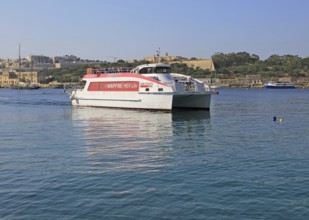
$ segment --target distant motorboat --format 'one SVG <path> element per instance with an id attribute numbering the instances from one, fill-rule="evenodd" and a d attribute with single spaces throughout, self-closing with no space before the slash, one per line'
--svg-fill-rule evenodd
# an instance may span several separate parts
<path id="1" fill-rule="evenodd" d="M 221 86 L 217 85 L 213 84 L 215 85 L 210 85 L 210 88 L 213 89 L 219 89 L 220 87 Z"/>
<path id="2" fill-rule="evenodd" d="M 290 82 L 269 82 L 265 84 L 264 85 L 265 88 L 274 89 L 292 89 L 296 88 L 294 84 Z"/>
<path id="3" fill-rule="evenodd" d="M 38 83 L 30 83 L 20 82 L 16 85 L 14 85 L 9 88 L 14 89 L 26 89 L 30 90 L 37 89 L 41 88 L 41 85 Z"/>

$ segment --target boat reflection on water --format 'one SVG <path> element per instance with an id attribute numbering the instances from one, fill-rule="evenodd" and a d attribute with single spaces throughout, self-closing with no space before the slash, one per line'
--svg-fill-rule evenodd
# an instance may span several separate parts
<path id="1" fill-rule="evenodd" d="M 113 136 L 124 136 L 133 138 L 140 137 L 144 135 L 162 138 L 168 136 L 172 136 L 172 128 L 175 124 L 172 122 L 187 122 L 189 121 L 201 124 L 209 124 L 210 116 L 210 111 L 182 110 L 174 110 L 171 112 L 154 111 L 142 110 L 133 110 L 113 109 L 103 108 L 81 107 L 76 108 L 72 108 L 73 123 L 75 121 L 77 126 L 83 126 L 90 137 L 101 132 L 105 137 L 110 135 Z"/>
<path id="2" fill-rule="evenodd" d="M 210 129 L 211 129 L 210 118 L 210 112 L 201 110 L 200 111 L 192 110 L 182 110 L 173 110 L 172 115 L 173 142 L 177 145 L 177 143 L 180 143 L 187 147 L 193 147 L 191 146 L 201 145 L 205 146 L 203 137 L 207 136 Z"/>
<path id="3" fill-rule="evenodd" d="M 120 141 L 123 137 L 135 139 L 138 137 L 141 137 L 147 133 L 147 134 L 151 136 L 160 134 L 161 137 L 168 135 L 168 130 L 170 130 L 171 123 L 172 119 L 172 115 L 171 113 L 156 111 L 131 110 L 115 109 L 103 108 L 85 107 L 77 107 L 72 109 L 73 122 L 77 122 L 76 125 L 78 126 L 82 125 L 89 136 L 89 137 L 93 137 L 93 133 L 100 133 L 105 137 L 118 137 Z M 165 130 L 164 132 L 161 130 Z"/>
<path id="4" fill-rule="evenodd" d="M 201 110 L 188 110 L 180 109 L 176 109 L 172 111 L 172 120 L 175 121 L 194 121 L 205 120 L 209 120 L 210 118 L 210 113 L 209 111 Z"/>
<path id="5" fill-rule="evenodd" d="M 179 111 L 167 112 L 113 109 L 82 107 L 72 108 L 72 117 L 73 127 L 80 131 L 80 138 L 84 143 L 86 153 L 91 161 L 91 166 L 87 172 L 106 172 L 118 170 L 141 169 L 148 172 L 155 172 L 164 167 L 169 166 L 168 162 L 178 145 L 182 145 L 194 135 L 200 136 L 201 133 L 205 133 L 209 126 L 210 114 L 206 111 Z M 190 143 L 186 146 L 193 146 Z"/>

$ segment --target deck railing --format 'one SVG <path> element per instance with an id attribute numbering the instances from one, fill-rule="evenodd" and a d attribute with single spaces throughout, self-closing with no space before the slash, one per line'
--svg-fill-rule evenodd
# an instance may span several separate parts
<path id="1" fill-rule="evenodd" d="M 108 67 L 110 68 L 101 68 L 99 69 L 87 68 L 87 74 L 103 74 L 120 73 L 127 73 L 131 71 L 133 69 L 130 67 L 116 67 L 118 68 L 112 67 Z"/>

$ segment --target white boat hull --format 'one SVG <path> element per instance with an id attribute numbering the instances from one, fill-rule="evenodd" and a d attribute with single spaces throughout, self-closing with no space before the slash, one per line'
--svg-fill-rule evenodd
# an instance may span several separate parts
<path id="1" fill-rule="evenodd" d="M 209 110 L 210 108 L 211 94 L 207 93 L 203 94 L 186 94 L 164 93 L 143 94 L 139 93 L 127 95 L 128 94 L 108 94 L 104 96 L 101 94 L 95 94 L 88 93 L 84 95 L 82 91 L 78 92 L 75 95 L 75 97 L 72 101 L 72 106 L 87 106 L 100 107 L 117 108 L 140 109 L 165 110 L 171 110 L 174 108 L 179 108 L 202 109 Z"/>
<path id="2" fill-rule="evenodd" d="M 285 82 L 287 83 L 281 82 L 269 82 L 265 84 L 264 87 L 270 89 L 292 89 L 296 88 L 294 84 L 293 83 Z"/>
<path id="3" fill-rule="evenodd" d="M 72 100 L 72 106 L 91 106 L 96 107 L 119 108 L 138 109 L 161 110 L 165 110 L 169 111 L 175 108 L 201 109 L 208 110 L 210 109 L 210 105 L 211 95 L 207 93 L 205 94 L 175 94 L 171 93 L 167 94 L 137 94 L 130 97 L 118 96 L 105 97 L 103 98 L 98 95 L 94 94 L 90 94 L 81 96 L 77 92 L 76 98 Z"/>
<path id="4" fill-rule="evenodd" d="M 117 108 L 140 109 L 168 110 L 172 110 L 173 94 L 165 94 L 155 93 L 153 94 L 138 94 L 140 93 L 130 94 L 124 93 L 108 94 L 104 95 L 100 94 L 95 94 L 88 93 L 83 95 L 81 91 L 79 94 L 77 90 L 76 98 L 72 100 L 72 106 L 85 106 L 102 107 Z"/>

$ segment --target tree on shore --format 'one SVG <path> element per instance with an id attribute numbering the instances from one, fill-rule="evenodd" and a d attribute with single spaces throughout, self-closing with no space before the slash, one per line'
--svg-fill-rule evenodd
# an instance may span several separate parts
<path id="1" fill-rule="evenodd" d="M 274 54 L 269 57 L 264 61 L 260 60 L 258 55 L 254 54 L 250 54 L 245 52 L 240 52 L 236 53 L 231 53 L 227 54 L 221 53 L 217 53 L 214 55 L 212 57 L 217 73 L 222 74 L 227 74 L 225 73 L 242 75 L 253 74 L 259 74 L 265 77 L 278 77 L 286 75 L 293 77 L 305 76 L 309 76 L 309 57 L 303 58 L 296 55 L 285 55 L 281 56 Z"/>

